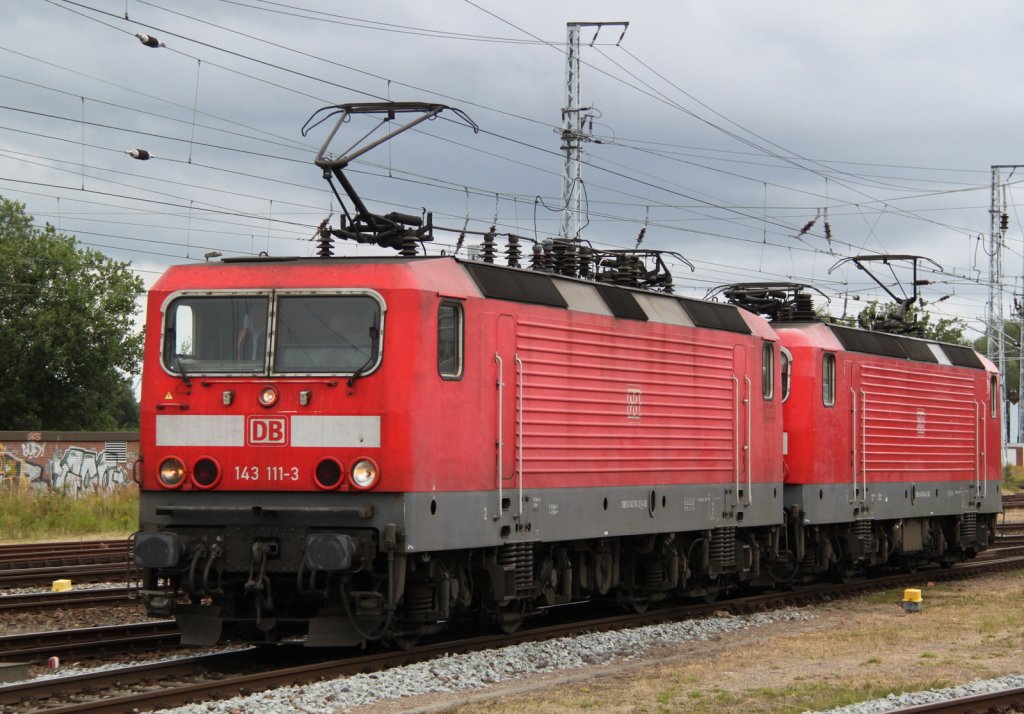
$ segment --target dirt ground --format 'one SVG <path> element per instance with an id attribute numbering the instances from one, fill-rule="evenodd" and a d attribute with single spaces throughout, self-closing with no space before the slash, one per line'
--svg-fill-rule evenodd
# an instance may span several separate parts
<path id="1" fill-rule="evenodd" d="M 810 621 L 769 625 L 727 635 L 715 641 L 689 643 L 647 654 L 642 660 L 542 676 L 468 693 L 437 695 L 386 702 L 355 710 L 355 714 L 413 712 L 524 714 L 535 712 L 707 712 L 724 713 L 798 712 L 832 707 L 898 692 L 949 686 L 974 680 L 1024 672 L 1024 572 L 1016 571 L 972 580 L 935 584 L 922 582 L 923 612 L 907 614 L 899 603 L 904 592 L 892 590 L 810 609 L 817 615 Z"/>

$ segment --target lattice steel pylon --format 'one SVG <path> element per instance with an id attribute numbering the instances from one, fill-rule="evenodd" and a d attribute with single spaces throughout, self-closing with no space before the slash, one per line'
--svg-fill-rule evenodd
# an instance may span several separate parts
<path id="1" fill-rule="evenodd" d="M 578 239 L 581 228 L 582 200 L 583 193 L 582 180 L 582 144 L 592 139 L 586 124 L 592 120 L 591 107 L 580 107 L 580 28 L 585 27 L 596 27 L 598 33 L 603 26 L 621 26 L 623 29 L 618 41 L 621 42 L 629 23 L 625 22 L 568 22 L 566 56 L 567 60 L 566 81 L 566 103 L 562 110 L 561 148 L 565 153 L 563 176 L 562 207 L 561 223 L 559 234 L 568 239 Z"/>
<path id="2" fill-rule="evenodd" d="M 1007 202 L 1005 192 L 1005 183 L 1001 180 L 1000 169 L 1011 169 L 1011 173 L 1024 165 L 991 165 L 990 239 L 989 247 L 990 267 L 989 299 L 986 305 L 986 329 L 987 357 L 997 365 L 1001 376 L 1001 402 L 1004 424 L 1001 430 L 1004 459 L 1005 457 L 1005 444 L 1011 439 L 1009 405 L 1006 374 L 1006 351 L 1004 301 L 1004 278 L 1003 255 L 1005 243 L 1005 233 L 1008 227 Z M 1018 423 L 1019 439 L 1021 429 Z M 1018 413 L 1018 422 L 1022 421 Z"/>

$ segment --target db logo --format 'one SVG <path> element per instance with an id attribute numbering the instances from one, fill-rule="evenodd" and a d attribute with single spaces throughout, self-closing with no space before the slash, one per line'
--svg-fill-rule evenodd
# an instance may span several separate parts
<path id="1" fill-rule="evenodd" d="M 247 445 L 286 445 L 288 441 L 288 422 L 287 417 L 249 417 L 247 421 L 246 440 Z"/>
<path id="2" fill-rule="evenodd" d="M 641 415 L 642 393 L 640 387 L 627 387 L 626 415 L 628 419 L 640 419 Z"/>

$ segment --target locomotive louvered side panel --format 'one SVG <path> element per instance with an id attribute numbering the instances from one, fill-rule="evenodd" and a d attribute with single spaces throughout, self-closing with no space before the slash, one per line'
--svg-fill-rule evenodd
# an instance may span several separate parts
<path id="1" fill-rule="evenodd" d="M 978 415 L 972 376 L 950 370 L 924 373 L 902 367 L 866 363 L 862 366 L 858 398 L 863 469 L 869 481 L 876 480 L 972 479 L 977 473 Z"/>
<path id="2" fill-rule="evenodd" d="M 522 412 L 522 463 L 524 475 L 529 482 L 551 478 L 566 482 L 606 475 L 620 481 L 634 476 L 646 482 L 683 483 L 724 482 L 734 478 L 737 458 L 737 394 L 732 345 L 685 339 L 677 334 L 627 335 L 591 326 L 553 327 L 538 323 L 520 323 L 517 349 L 524 364 Z"/>

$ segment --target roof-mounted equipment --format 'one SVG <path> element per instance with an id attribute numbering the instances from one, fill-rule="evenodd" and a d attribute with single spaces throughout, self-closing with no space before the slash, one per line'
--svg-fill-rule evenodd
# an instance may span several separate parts
<path id="1" fill-rule="evenodd" d="M 919 298 L 918 287 L 930 284 L 930 280 L 918 280 L 918 261 L 926 261 L 940 271 L 942 267 L 932 259 L 915 255 L 893 255 L 880 254 L 849 257 L 838 261 L 829 270 L 829 275 L 842 264 L 852 262 L 869 276 L 896 303 L 894 307 L 877 315 L 869 322 L 861 321 L 860 327 L 874 331 L 923 337 L 923 326 L 915 319 L 911 319 L 910 309 Z M 899 286 L 904 297 L 899 297 L 874 274 L 865 264 L 873 262 L 880 262 L 888 266 L 895 286 Z M 896 275 L 892 263 L 903 261 L 909 261 L 912 273 L 910 284 L 911 294 L 907 296 L 903 281 Z"/>
<path id="2" fill-rule="evenodd" d="M 694 265 L 684 257 L 674 252 L 655 250 L 625 249 L 619 250 L 596 250 L 591 248 L 589 257 L 592 267 L 581 266 L 580 277 L 592 279 L 599 282 L 672 294 L 674 289 L 671 272 L 665 262 L 663 256 L 670 255 L 694 271 Z"/>
<path id="3" fill-rule="evenodd" d="M 477 133 L 480 129 L 464 112 L 439 104 L 419 102 L 371 102 L 333 105 L 321 108 L 308 119 L 301 131 L 303 137 L 315 127 L 333 117 L 337 117 L 334 126 L 316 156 L 314 163 L 321 168 L 344 212 L 339 228 L 321 227 L 319 239 L 319 256 L 328 258 L 332 253 L 332 238 L 339 238 L 396 249 L 404 256 L 412 257 L 417 254 L 416 244 L 433 239 L 432 214 L 428 213 L 424 217 L 394 212 L 383 215 L 371 213 L 360 198 L 344 172 L 351 162 L 371 150 L 423 122 L 434 118 L 447 108 Z M 330 155 L 328 150 L 340 128 L 355 115 L 380 115 L 378 123 L 353 144 L 340 156 Z M 384 125 L 394 121 L 399 114 L 418 115 L 381 136 L 373 137 Z M 350 213 L 335 184 L 336 179 L 353 205 Z"/>
<path id="4" fill-rule="evenodd" d="M 827 300 L 827 296 L 816 287 L 805 284 L 786 282 L 752 283 L 737 283 L 719 286 L 710 290 L 704 299 L 711 299 L 720 295 L 728 302 L 756 314 L 763 315 L 772 322 L 813 322 L 819 320 L 814 308 L 813 297 L 806 290 L 813 290 Z"/>

